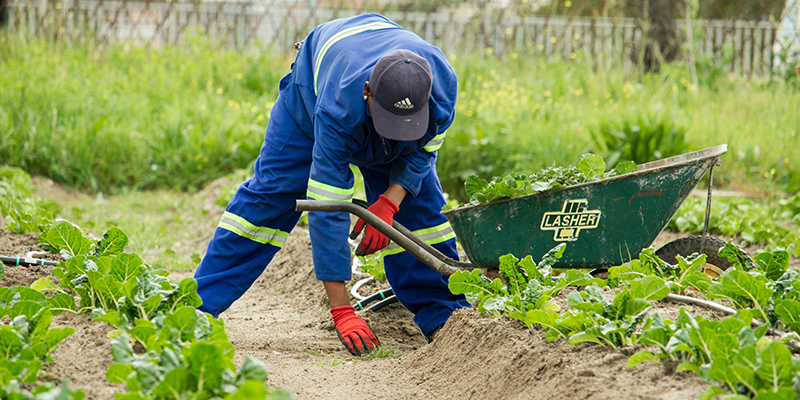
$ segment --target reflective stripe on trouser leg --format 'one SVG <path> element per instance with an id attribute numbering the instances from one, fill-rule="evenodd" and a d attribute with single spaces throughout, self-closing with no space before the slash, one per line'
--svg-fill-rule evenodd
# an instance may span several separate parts
<path id="1" fill-rule="evenodd" d="M 286 111 L 283 101 L 279 98 L 272 110 L 260 155 L 256 161 L 254 177 L 241 185 L 229 203 L 209 244 L 207 252 L 195 274 L 195 278 L 198 282 L 198 293 L 204 302 L 199 309 L 217 316 L 241 296 L 260 275 L 283 244 L 302 213 L 294 211 L 296 200 L 305 197 L 313 143 L 306 135 L 302 133 Z"/>
<path id="2" fill-rule="evenodd" d="M 415 314 L 414 320 L 427 338 L 435 329 L 445 323 L 454 310 L 469 306 L 463 295 L 453 295 L 447 285 L 448 277 L 434 270 L 406 251 L 390 250 L 390 254 L 384 257 L 384 262 L 387 278 L 399 300 L 408 310 Z M 447 219 L 440 212 L 445 202 L 435 169 L 423 181 L 420 191 L 416 197 L 407 196 L 400 205 L 400 209 L 394 219 L 413 232 L 432 230 L 439 234 L 438 239 L 445 239 L 432 245 L 450 258 L 458 259 L 455 240 L 452 236 L 447 238 Z M 374 202 L 388 187 L 389 175 L 385 172 L 368 169 L 362 169 L 369 202 Z"/>

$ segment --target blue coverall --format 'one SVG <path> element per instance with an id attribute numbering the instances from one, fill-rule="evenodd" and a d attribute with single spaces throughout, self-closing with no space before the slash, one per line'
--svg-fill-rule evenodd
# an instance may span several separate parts
<path id="1" fill-rule="evenodd" d="M 208 247 L 207 253 L 196 272 L 198 291 L 204 302 L 200 309 L 216 316 L 226 309 L 250 287 L 283 244 L 300 217 L 294 209 L 296 199 L 351 201 L 354 193 L 354 177 L 349 165 L 358 166 L 364 178 L 367 200 L 372 204 L 393 182 L 402 185 L 408 193 L 394 218 L 450 258 L 458 259 L 454 233 L 440 210 L 445 202 L 435 168 L 436 154 L 454 117 L 457 88 L 456 76 L 442 52 L 409 31 L 380 15 L 370 14 L 336 20 L 318 26 L 304 40 L 289 74 L 280 81 L 279 97 L 272 110 L 253 178 L 243 183 L 232 198 Z M 383 139 L 374 129 L 362 91 L 372 69 L 381 56 L 395 49 L 410 50 L 426 59 L 432 68 L 433 84 L 429 103 L 430 121 L 426 134 L 417 141 L 399 142 Z M 387 278 L 400 302 L 415 315 L 414 320 L 426 337 L 446 322 L 454 309 L 469 306 L 463 296 L 455 296 L 448 290 L 446 277 L 430 268 L 392 242 L 383 252 Z M 351 222 L 349 214 L 340 212 L 310 212 L 308 218 L 316 279 L 324 281 L 347 281 L 351 279 L 351 250 L 347 241 Z"/>

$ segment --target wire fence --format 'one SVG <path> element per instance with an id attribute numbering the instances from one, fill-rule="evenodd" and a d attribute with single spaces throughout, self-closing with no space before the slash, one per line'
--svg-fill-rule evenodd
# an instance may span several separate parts
<path id="1" fill-rule="evenodd" d="M 42 36 L 69 44 L 80 43 L 102 46 L 112 42 L 126 41 L 142 45 L 180 44 L 187 36 L 201 32 L 229 47 L 271 46 L 288 50 L 318 24 L 333 19 L 368 12 L 381 13 L 447 51 L 453 49 L 481 52 L 503 58 L 516 53 L 536 53 L 548 58 L 558 57 L 566 59 L 586 57 L 598 66 L 632 68 L 643 45 L 642 23 L 638 20 L 626 18 L 550 17 L 518 15 L 513 8 L 497 1 L 461 2 L 429 11 L 412 11 L 398 0 L 367 0 L 344 3 L 340 0 L 194 1 L 188 0 L 158 1 L 95 0 L 7 0 L 8 15 L 7 29 L 29 37 Z M 733 72 L 748 78 L 768 76 L 778 60 L 776 41 L 778 22 L 706 20 L 689 21 L 677 21 L 684 47 L 693 48 L 692 56 L 711 62 L 727 72 Z"/>

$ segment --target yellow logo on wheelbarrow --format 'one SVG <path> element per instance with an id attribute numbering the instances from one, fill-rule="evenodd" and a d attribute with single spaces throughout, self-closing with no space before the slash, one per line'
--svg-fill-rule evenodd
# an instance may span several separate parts
<path id="1" fill-rule="evenodd" d="M 601 210 L 587 210 L 588 201 L 585 199 L 577 199 L 573 200 L 565 200 L 561 212 L 545 212 L 540 227 L 541 230 L 554 230 L 554 241 L 576 241 L 581 229 L 592 229 L 597 228 L 601 214 Z"/>

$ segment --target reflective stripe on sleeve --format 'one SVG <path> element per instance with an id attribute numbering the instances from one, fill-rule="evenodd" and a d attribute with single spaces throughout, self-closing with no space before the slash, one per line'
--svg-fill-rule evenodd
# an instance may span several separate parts
<path id="1" fill-rule="evenodd" d="M 446 132 L 440 134 L 436 136 L 423 147 L 424 150 L 429 152 L 433 152 L 438 150 L 442 145 L 446 135 Z"/>
<path id="2" fill-rule="evenodd" d="M 348 189 L 340 188 L 322 183 L 311 179 L 308 180 L 307 197 L 317 200 L 340 201 L 351 202 L 354 194 L 354 188 L 352 187 Z"/>
<path id="3" fill-rule="evenodd" d="M 223 215 L 221 219 L 218 227 L 229 231 L 241 236 L 259 243 L 268 244 L 281 248 L 290 234 L 276 229 L 265 227 L 260 227 L 252 224 L 242 217 L 226 211 Z"/>
<path id="4" fill-rule="evenodd" d="M 374 22 L 345 29 L 335 34 L 324 43 L 319 52 L 314 67 L 314 85 L 315 95 L 318 91 L 318 86 L 317 84 L 319 71 L 323 58 L 328 50 L 337 42 L 341 40 L 356 34 L 367 31 L 391 28 L 397 28 L 397 26 L 386 22 Z"/>
<path id="5" fill-rule="evenodd" d="M 431 245 L 437 244 L 456 237 L 449 222 L 444 223 L 434 227 L 417 230 L 412 232 L 415 235 L 425 242 Z M 393 242 L 383 249 L 381 255 L 386 256 L 396 254 L 406 251 L 404 249 Z"/>

